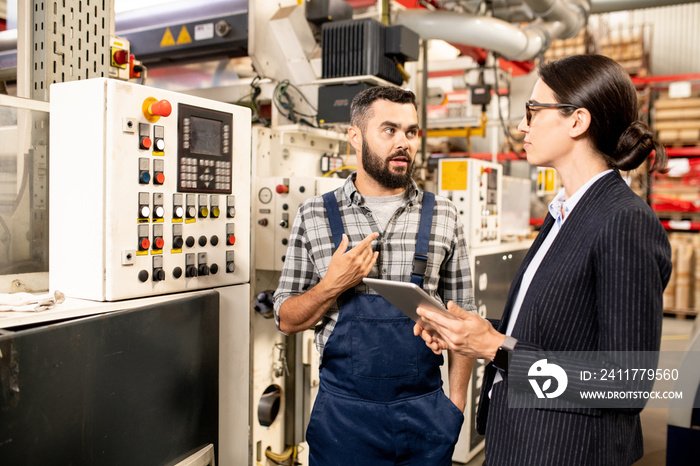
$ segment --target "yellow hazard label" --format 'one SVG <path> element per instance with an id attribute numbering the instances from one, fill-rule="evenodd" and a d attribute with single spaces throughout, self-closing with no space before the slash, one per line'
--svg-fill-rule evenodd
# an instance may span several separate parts
<path id="1" fill-rule="evenodd" d="M 157 255 L 162 254 L 162 250 L 158 249 L 160 250 L 152 250 L 151 253 L 153 255 Z"/>
<path id="2" fill-rule="evenodd" d="M 182 249 L 171 249 L 171 253 L 174 254 L 182 253 Z"/>
<path id="3" fill-rule="evenodd" d="M 136 255 L 139 256 L 144 256 L 144 255 L 146 256 L 150 253 L 147 250 L 145 251 L 136 251 Z"/>
<path id="4" fill-rule="evenodd" d="M 171 31 L 170 28 L 166 28 L 166 30 L 162 39 L 159 46 L 164 47 L 173 46 L 175 45 L 175 41 Z"/>
<path id="5" fill-rule="evenodd" d="M 183 25 L 178 36 L 178 38 L 176 44 L 179 45 L 187 44 L 192 42 L 192 39 L 186 27 L 186 26 Z"/>
<path id="6" fill-rule="evenodd" d="M 468 161 L 443 161 L 441 167 L 442 171 L 441 176 L 441 189 L 448 191 L 462 191 L 467 189 L 467 179 Z"/>
<path id="7" fill-rule="evenodd" d="M 185 222 L 186 224 L 195 223 L 196 221 L 196 219 L 186 219 Z"/>
<path id="8" fill-rule="evenodd" d="M 172 221 L 172 223 L 182 223 L 183 220 L 180 218 L 173 218 Z"/>

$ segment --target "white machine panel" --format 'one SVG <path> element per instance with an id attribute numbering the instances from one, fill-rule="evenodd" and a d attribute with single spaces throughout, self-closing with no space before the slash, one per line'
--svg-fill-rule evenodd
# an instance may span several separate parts
<path id="1" fill-rule="evenodd" d="M 468 243 L 470 248 L 475 248 L 500 244 L 501 238 L 502 182 L 502 166 L 497 163 L 493 163 L 476 159 L 440 159 L 438 174 L 438 194 L 451 199 L 462 216 Z"/>
<path id="2" fill-rule="evenodd" d="M 256 207 L 255 244 L 255 268 L 261 270 L 268 270 L 281 271 L 288 246 L 288 241 L 293 223 L 300 205 L 307 199 L 316 195 L 321 195 L 342 186 L 345 180 L 337 178 L 309 177 L 269 177 L 258 179 L 255 203 Z"/>
<path id="3" fill-rule="evenodd" d="M 50 226 L 50 286 L 72 297 L 108 301 L 250 282 L 250 265 L 251 111 L 246 108 L 120 81 L 99 78 L 51 85 Z"/>

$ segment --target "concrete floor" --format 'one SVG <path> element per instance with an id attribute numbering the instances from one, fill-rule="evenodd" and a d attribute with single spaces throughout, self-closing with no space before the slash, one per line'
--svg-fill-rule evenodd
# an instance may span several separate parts
<path id="1" fill-rule="evenodd" d="M 641 412 L 641 419 L 644 436 L 644 457 L 634 464 L 634 466 L 661 466 L 665 464 L 666 452 L 667 418 L 668 408 L 647 408 Z M 673 317 L 664 317 L 660 367 L 672 369 L 678 367 L 681 361 L 680 352 L 685 351 L 694 332 L 696 320 L 684 319 Z M 483 450 L 471 460 L 466 466 L 481 466 L 485 458 Z M 669 390 L 672 386 L 655 387 L 655 389 Z M 463 463 L 454 463 L 455 466 L 461 466 Z"/>

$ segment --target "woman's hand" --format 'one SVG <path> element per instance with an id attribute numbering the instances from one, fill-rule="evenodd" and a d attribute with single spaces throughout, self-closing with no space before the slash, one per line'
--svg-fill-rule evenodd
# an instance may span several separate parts
<path id="1" fill-rule="evenodd" d="M 465 311 L 450 300 L 447 306 L 448 311 L 453 317 L 446 316 L 438 312 L 423 308 L 418 308 L 417 312 L 421 317 L 421 321 L 414 326 L 414 334 L 422 337 L 430 349 L 439 354 L 443 349 L 450 349 L 469 357 L 493 360 L 498 349 L 505 340 L 505 336 L 494 329 L 490 322 L 474 313 Z"/>

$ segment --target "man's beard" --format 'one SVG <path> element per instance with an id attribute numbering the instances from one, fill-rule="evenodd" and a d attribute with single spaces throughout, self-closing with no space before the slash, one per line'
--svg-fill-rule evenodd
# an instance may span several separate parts
<path id="1" fill-rule="evenodd" d="M 373 179 L 386 188 L 393 189 L 405 188 L 410 185 L 414 168 L 414 164 L 406 150 L 398 150 L 385 160 L 383 160 L 375 153 L 371 150 L 365 138 L 363 139 L 362 146 L 362 164 L 364 169 Z M 398 156 L 406 157 L 408 162 L 405 172 L 399 173 L 393 171 L 390 165 L 390 160 Z"/>

